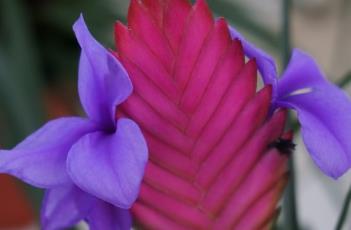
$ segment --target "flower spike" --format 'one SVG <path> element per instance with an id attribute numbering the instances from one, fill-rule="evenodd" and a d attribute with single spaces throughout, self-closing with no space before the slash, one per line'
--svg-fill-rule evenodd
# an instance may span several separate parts
<path id="1" fill-rule="evenodd" d="M 276 204 L 286 183 L 287 163 L 288 156 L 272 144 L 283 138 L 286 110 L 276 111 L 270 119 L 269 115 L 272 96 L 272 86 L 268 85 L 256 93 L 258 59 L 252 59 L 245 63 L 244 52 L 245 48 L 239 40 L 231 38 L 227 23 L 223 18 L 215 21 L 205 1 L 201 0 L 192 5 L 186 0 L 155 1 L 151 4 L 147 0 L 131 2 L 128 17 L 128 27 L 119 22 L 115 26 L 116 44 L 119 58 L 127 70 L 134 86 L 134 93 L 122 104 L 119 116 L 130 117 L 139 123 L 145 135 L 150 151 L 150 159 L 147 166 L 139 197 L 132 209 L 135 219 L 142 227 L 153 229 L 232 229 L 242 225 L 254 229 L 261 229 L 271 221 L 276 209 Z"/>

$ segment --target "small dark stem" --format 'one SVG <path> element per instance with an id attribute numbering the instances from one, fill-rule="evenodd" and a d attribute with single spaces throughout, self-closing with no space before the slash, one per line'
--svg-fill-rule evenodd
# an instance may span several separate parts
<path id="1" fill-rule="evenodd" d="M 351 186 L 350 188 L 345 199 L 341 213 L 336 226 L 335 230 L 341 230 L 347 218 L 347 215 L 351 201 Z"/>
<path id="2" fill-rule="evenodd" d="M 295 182 L 294 161 L 292 156 L 289 161 L 290 178 L 287 186 L 286 193 L 284 199 L 284 204 L 283 208 L 284 212 L 284 221 L 285 219 L 284 229 L 291 230 L 295 230 L 299 229 L 298 224 L 297 218 L 295 188 Z M 291 51 L 290 34 L 290 16 L 291 0 L 283 0 L 283 4 L 282 11 L 283 15 L 282 32 L 282 38 L 283 42 L 282 49 L 282 59 L 285 68 L 289 61 Z"/>

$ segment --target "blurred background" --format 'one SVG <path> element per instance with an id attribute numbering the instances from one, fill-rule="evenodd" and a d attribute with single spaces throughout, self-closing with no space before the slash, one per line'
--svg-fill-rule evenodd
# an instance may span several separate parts
<path id="1" fill-rule="evenodd" d="M 60 116 L 81 113 L 76 89 L 79 49 L 72 32 L 72 25 L 82 11 L 94 36 L 107 47 L 113 48 L 113 25 L 116 20 L 125 21 L 129 0 L 0 0 L 0 146 L 9 149 L 48 120 Z M 301 48 L 314 56 L 330 80 L 339 83 L 351 78 L 351 3 L 347 0 L 293 0 L 291 7 L 291 38 L 292 46 Z M 296 184 L 298 213 L 301 229 L 322 230 L 334 229 L 348 189 L 351 184 L 351 171 L 337 181 L 333 181 L 320 173 L 312 163 L 301 142 L 299 135 L 296 135 L 297 149 L 294 155 L 296 166 Z M 215 14 L 223 16 L 249 39 L 275 57 L 281 70 L 282 50 L 282 0 L 207 0 Z M 0 175 L 0 230 L 38 229 L 38 213 L 42 192 L 21 183 L 7 176 Z M 344 229 L 350 229 L 351 217 Z M 344 84 L 346 90 L 351 88 Z M 283 225 L 280 229 L 286 229 Z"/>

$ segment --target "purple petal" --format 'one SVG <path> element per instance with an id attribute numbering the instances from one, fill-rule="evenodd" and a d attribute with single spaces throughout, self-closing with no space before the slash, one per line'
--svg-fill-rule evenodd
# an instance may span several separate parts
<path id="1" fill-rule="evenodd" d="M 251 58 L 255 58 L 259 70 L 262 76 L 263 80 L 266 85 L 269 84 L 273 85 L 274 89 L 276 84 L 277 78 L 277 72 L 275 63 L 273 58 L 262 50 L 258 48 L 254 45 L 248 41 L 236 30 L 232 27 L 229 26 L 230 33 L 232 38 L 240 40 L 243 46 L 244 52 L 247 57 Z"/>
<path id="2" fill-rule="evenodd" d="M 278 94 L 279 98 L 287 97 L 291 94 L 295 93 L 297 91 L 302 89 L 317 88 L 324 86 L 327 84 L 332 85 L 332 84 L 328 82 L 313 59 L 313 58 L 298 49 L 294 49 L 289 64 L 278 83 Z"/>
<path id="3" fill-rule="evenodd" d="M 101 125 L 105 128 L 110 129 L 115 127 L 115 114 L 116 106 L 125 100 L 132 93 L 132 85 L 130 80 L 126 71 L 119 61 L 108 51 L 92 37 L 84 21 L 83 16 L 81 16 L 75 23 L 73 27 L 75 33 L 82 50 L 80 59 L 79 72 L 79 79 L 78 86 L 81 103 L 89 117 Z"/>
<path id="4" fill-rule="evenodd" d="M 351 102 L 346 93 L 327 81 L 312 58 L 306 54 L 298 50 L 294 50 L 291 60 L 286 70 L 278 84 L 278 98 L 276 102 L 277 106 L 287 107 L 295 109 L 298 115 L 298 119 L 301 125 L 303 139 L 308 150 L 315 162 L 324 173 L 334 178 L 341 176 L 346 170 L 350 168 L 351 158 Z"/>
<path id="5" fill-rule="evenodd" d="M 85 219 L 91 210 L 92 206 L 97 199 L 93 197 L 82 191 L 77 187 L 71 183 L 69 184 L 52 189 L 46 191 L 41 212 L 41 219 L 42 229 L 47 230 L 52 230 L 65 229 L 72 226 L 76 224 L 81 220 Z"/>
<path id="6" fill-rule="evenodd" d="M 90 230 L 131 230 L 131 217 L 129 211 L 125 209 L 121 209 L 100 200 L 97 200 L 90 214 L 87 219 L 89 226 Z"/>
<path id="7" fill-rule="evenodd" d="M 94 195 L 99 198 L 116 206 L 122 208 L 129 208 L 138 196 L 139 188 L 144 172 L 144 168 L 147 161 L 147 149 L 145 141 L 139 128 L 133 121 L 126 119 L 120 119 L 117 124 L 117 129 L 115 133 L 109 133 L 97 132 L 88 134 L 81 138 L 70 150 L 67 163 L 68 167 L 68 171 L 73 181 L 83 190 Z"/>
<path id="8" fill-rule="evenodd" d="M 0 150 L 0 172 L 10 174 L 32 185 L 43 188 L 48 188 L 65 183 L 71 180 L 66 172 L 66 160 L 68 152 L 72 145 L 81 137 L 87 133 L 96 130 L 95 125 L 88 121 L 89 120 L 73 117 L 63 118 L 51 121 L 46 124 L 27 138 L 13 149 L 11 150 Z"/>

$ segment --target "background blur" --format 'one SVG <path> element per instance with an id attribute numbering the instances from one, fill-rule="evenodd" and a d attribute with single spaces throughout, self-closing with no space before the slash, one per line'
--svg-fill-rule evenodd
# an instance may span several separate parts
<path id="1" fill-rule="evenodd" d="M 82 11 L 94 36 L 107 47 L 113 48 L 113 25 L 116 20 L 125 21 L 129 0 L 0 0 L 0 146 L 9 149 L 49 119 L 64 115 L 71 115 L 81 113 L 76 90 L 77 72 L 79 49 L 72 32 L 72 24 Z M 350 75 L 351 65 L 351 2 L 347 0 L 294 0 L 292 6 L 291 28 L 292 32 L 292 46 L 301 48 L 314 56 L 331 81 L 337 82 Z M 329 230 L 334 228 L 348 188 L 351 184 L 351 172 L 334 182 L 320 173 L 312 163 L 299 138 L 296 134 L 297 149 L 295 155 L 297 168 L 296 173 L 297 186 L 298 216 L 303 229 Z M 209 0 L 208 2 L 215 14 L 226 17 L 231 24 L 241 31 L 251 40 L 274 56 L 281 68 L 281 44 L 282 0 Z M 42 193 L 6 176 L 0 176 L 0 229 L 38 229 L 38 211 Z M 350 220 L 345 229 L 351 229 Z"/>

